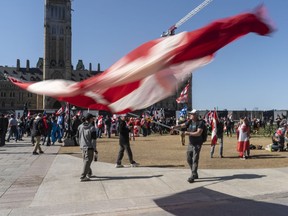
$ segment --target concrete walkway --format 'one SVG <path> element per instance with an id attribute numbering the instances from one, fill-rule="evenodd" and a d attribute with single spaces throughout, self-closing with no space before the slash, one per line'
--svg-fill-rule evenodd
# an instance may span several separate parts
<path id="1" fill-rule="evenodd" d="M 70 155 L 56 154 L 61 146 L 44 146 L 43 149 L 45 153 L 41 155 L 31 155 L 33 149 L 27 137 L 26 140 L 17 143 L 11 142 L 0 148 L 0 215 L 28 215 L 123 215 L 161 215 L 191 215 L 195 216 L 200 215 L 227 215 L 231 216 L 244 215 L 270 215 L 287 215 L 288 209 L 288 168 L 271 169 L 215 170 L 199 170 L 199 178 L 193 185 L 187 182 L 190 171 L 186 169 L 155 168 L 145 167 L 130 168 L 130 167 L 116 169 L 113 164 L 98 162 L 93 162 L 92 167 L 95 176 L 88 182 L 80 182 L 79 178 L 82 168 L 82 159 Z"/>

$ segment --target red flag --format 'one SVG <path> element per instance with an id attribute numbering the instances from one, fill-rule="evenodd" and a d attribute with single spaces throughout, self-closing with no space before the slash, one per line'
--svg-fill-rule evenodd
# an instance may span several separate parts
<path id="1" fill-rule="evenodd" d="M 224 19 L 218 20 L 200 29 L 190 32 L 185 32 L 169 37 L 155 39 L 144 44 L 137 48 L 121 59 L 101 74 L 90 78 L 80 82 L 76 82 L 65 80 L 47 80 L 35 83 L 24 83 L 16 79 L 8 77 L 14 84 L 33 93 L 46 95 L 57 99 L 58 100 L 66 101 L 76 106 L 100 110 L 107 110 L 113 113 L 125 113 L 145 108 L 175 93 L 176 85 L 180 83 L 189 76 L 191 72 L 211 61 L 216 51 L 238 38 L 252 32 L 262 35 L 268 35 L 272 30 L 264 20 L 264 7 L 259 7 L 255 13 L 245 13 Z"/>
<path id="2" fill-rule="evenodd" d="M 188 94 L 190 86 L 190 83 L 188 83 L 181 92 L 179 97 L 176 99 L 177 103 L 187 103 L 188 101 Z"/>
<path id="3" fill-rule="evenodd" d="M 218 117 L 217 112 L 218 111 L 214 110 L 211 124 L 212 131 L 211 136 L 211 145 L 215 145 L 217 142 L 217 131 Z"/>

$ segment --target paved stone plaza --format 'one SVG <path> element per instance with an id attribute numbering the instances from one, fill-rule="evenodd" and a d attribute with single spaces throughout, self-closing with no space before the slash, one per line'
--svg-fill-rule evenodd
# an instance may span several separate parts
<path id="1" fill-rule="evenodd" d="M 89 215 L 177 215 L 181 216 L 188 215 L 231 215 L 235 216 L 240 215 L 287 215 L 288 205 L 288 168 L 268 169 L 241 169 L 237 170 L 221 169 L 214 170 L 200 169 L 199 174 L 200 179 L 190 185 L 186 180 L 190 173 L 188 169 L 153 168 L 149 167 L 125 168 L 116 169 L 113 164 L 98 162 L 91 164 L 94 175 L 90 182 L 80 182 L 80 175 L 82 167 L 82 159 L 66 154 L 57 154 L 61 146 L 44 146 L 43 149 L 45 153 L 41 155 L 32 155 L 33 148 L 30 143 L 28 138 L 17 143 L 11 142 L 0 148 L 0 215 Z"/>

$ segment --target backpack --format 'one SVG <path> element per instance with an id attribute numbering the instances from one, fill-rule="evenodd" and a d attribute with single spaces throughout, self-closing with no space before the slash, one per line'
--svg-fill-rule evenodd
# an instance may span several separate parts
<path id="1" fill-rule="evenodd" d="M 204 125 L 203 129 L 202 134 L 201 133 L 203 143 L 207 141 L 208 133 L 208 129 L 205 121 L 203 121 L 203 125 Z"/>
<path id="2" fill-rule="evenodd" d="M 47 132 L 46 131 L 43 120 L 42 119 L 38 119 L 40 120 L 37 120 L 36 125 L 36 127 L 38 131 L 41 135 L 43 135 Z"/>

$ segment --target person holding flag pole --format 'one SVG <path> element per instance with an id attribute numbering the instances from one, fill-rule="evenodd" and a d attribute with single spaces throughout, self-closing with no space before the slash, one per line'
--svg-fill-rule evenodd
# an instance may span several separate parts
<path id="1" fill-rule="evenodd" d="M 194 109 L 193 110 L 189 112 L 189 120 L 186 122 L 180 125 L 174 126 L 171 127 L 172 130 L 182 128 L 187 128 L 187 132 L 186 130 L 184 134 L 189 136 L 189 144 L 187 150 L 187 162 L 191 170 L 191 176 L 186 180 L 190 183 L 193 183 L 195 179 L 198 179 L 198 167 L 200 155 L 200 153 L 202 146 L 204 140 L 203 139 L 202 134 L 205 128 L 204 121 L 198 117 L 198 111 Z"/>

